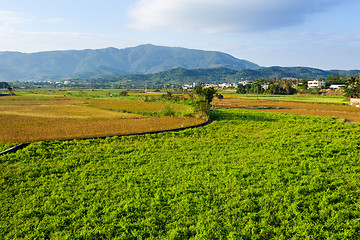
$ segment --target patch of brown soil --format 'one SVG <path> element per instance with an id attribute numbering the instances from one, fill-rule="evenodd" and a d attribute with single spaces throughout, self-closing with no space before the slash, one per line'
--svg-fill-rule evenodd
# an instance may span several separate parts
<path id="1" fill-rule="evenodd" d="M 352 122 L 360 123 L 360 109 L 355 107 L 344 105 L 319 104 L 313 103 L 284 102 L 262 100 L 240 99 L 235 99 L 227 98 L 221 100 L 215 99 L 213 103 L 216 107 L 221 108 L 235 108 L 248 109 L 260 111 L 278 112 L 287 113 L 299 114 L 306 115 L 313 115 L 320 116 L 335 117 L 340 118 Z"/>

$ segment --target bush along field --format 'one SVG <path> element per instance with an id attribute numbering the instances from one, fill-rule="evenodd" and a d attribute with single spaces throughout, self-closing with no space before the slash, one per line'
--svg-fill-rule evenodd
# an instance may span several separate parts
<path id="1" fill-rule="evenodd" d="M 93 140 L 34 143 L 14 154 L 0 156 L 0 215 L 0 238 L 5 239 L 186 239 L 360 239 L 360 126 L 353 124 L 344 124 L 333 118 L 305 116 L 277 113 L 269 113 L 235 109 L 212 110 L 213 122 L 205 127 L 151 135 L 108 138 L 104 140 Z"/>

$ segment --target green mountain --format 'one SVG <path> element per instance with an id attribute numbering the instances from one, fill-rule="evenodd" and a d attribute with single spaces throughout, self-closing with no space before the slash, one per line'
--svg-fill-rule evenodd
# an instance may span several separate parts
<path id="1" fill-rule="evenodd" d="M 309 79 L 326 78 L 331 75 L 338 75 L 348 77 L 360 74 L 360 70 L 352 70 L 348 71 L 342 70 L 334 70 L 326 71 L 319 69 L 304 67 L 263 67 L 255 69 L 234 70 L 222 67 L 223 68 L 199 69 L 193 69 L 191 70 L 182 68 L 178 68 L 151 74 L 135 74 L 116 76 L 101 78 L 93 78 L 92 81 L 105 84 L 111 82 L 124 86 L 144 86 L 146 81 L 149 86 L 168 85 L 176 85 L 189 84 L 197 82 L 217 84 L 222 83 L 232 83 L 244 80 L 292 78 Z"/>
<path id="2" fill-rule="evenodd" d="M 250 68 L 257 68 L 260 66 L 245 60 L 241 60 L 227 54 L 221 52 L 197 50 L 174 47 L 168 47 L 156 46 L 148 44 L 135 47 L 122 49 L 112 48 L 89 50 L 53 51 L 33 53 L 7 52 L 0 52 L 0 80 L 8 81 L 21 80 L 37 80 L 51 78 L 51 79 L 72 78 L 78 77 L 83 78 L 113 76 L 128 74 L 146 74 L 164 71 L 175 68 L 197 69 L 204 68 L 212 68 L 225 67 L 231 69 L 238 70 Z"/>
<path id="3" fill-rule="evenodd" d="M 253 79 L 263 78 L 267 79 L 276 78 L 287 78 L 285 77 L 294 78 L 317 78 L 326 77 L 332 74 L 336 74 L 333 72 L 314 68 L 304 67 L 284 67 L 274 66 L 272 67 L 264 67 L 257 69 L 251 70 L 253 69 L 246 69 L 238 72 L 237 77 Z"/>

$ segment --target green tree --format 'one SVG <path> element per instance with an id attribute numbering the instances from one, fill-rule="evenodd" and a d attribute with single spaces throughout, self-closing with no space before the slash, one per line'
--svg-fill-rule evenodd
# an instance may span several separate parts
<path id="1" fill-rule="evenodd" d="M 14 95 L 13 90 L 14 89 L 10 86 L 7 87 L 7 88 L 9 92 L 9 95 Z"/>
<path id="2" fill-rule="evenodd" d="M 296 93 L 296 89 L 293 88 L 292 85 L 293 87 L 293 82 L 291 80 L 287 79 L 285 79 L 284 81 L 283 79 L 282 85 L 283 83 L 284 94 L 290 95 L 294 95 L 292 94 Z"/>
<path id="3" fill-rule="evenodd" d="M 251 92 L 254 94 L 259 94 L 263 92 L 263 88 L 262 87 L 258 82 L 254 82 L 251 87 Z"/>
<path id="4" fill-rule="evenodd" d="M 267 92 L 271 94 L 283 94 L 285 90 L 277 84 L 273 83 L 271 84 L 270 84 Z"/>
<path id="5" fill-rule="evenodd" d="M 248 84 L 245 84 L 244 88 L 245 86 L 245 91 L 246 93 L 250 93 L 251 91 L 251 84 L 247 83 Z"/>
<path id="6" fill-rule="evenodd" d="M 0 89 L 5 89 L 10 87 L 10 85 L 6 82 L 0 82 Z"/>
<path id="7" fill-rule="evenodd" d="M 164 99 L 171 100 L 172 98 L 173 97 L 171 92 L 170 91 L 166 91 L 166 93 L 162 95 L 163 100 Z"/>
<path id="8" fill-rule="evenodd" d="M 297 89 L 302 91 L 306 91 L 308 86 L 308 81 L 312 79 L 307 79 L 303 78 L 305 79 L 301 79 L 298 85 Z"/>
<path id="9" fill-rule="evenodd" d="M 243 94 L 247 93 L 246 92 L 246 89 L 244 85 L 242 84 L 238 84 L 237 87 L 236 93 Z"/>
<path id="10" fill-rule="evenodd" d="M 345 90 L 344 88 L 345 95 L 346 97 L 355 98 L 360 98 L 360 78 L 358 75 L 357 77 L 351 76 L 347 81 L 345 85 Z"/>
<path id="11" fill-rule="evenodd" d="M 199 85 L 194 88 L 194 92 L 198 97 L 199 99 L 203 100 L 208 104 L 210 104 L 212 102 L 213 98 L 216 94 L 217 91 L 216 90 L 214 87 L 207 87 L 205 88 L 201 85 Z"/>

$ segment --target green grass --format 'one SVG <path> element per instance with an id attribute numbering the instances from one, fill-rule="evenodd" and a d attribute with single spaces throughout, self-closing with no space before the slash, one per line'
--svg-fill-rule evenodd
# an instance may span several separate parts
<path id="1" fill-rule="evenodd" d="M 213 122 L 206 127 L 152 135 L 110 138 L 103 140 L 93 140 L 44 143 L 35 143 L 17 153 L 0 157 L 0 239 L 38 239 L 42 238 L 59 239 L 307 239 L 360 239 L 360 152 L 359 125 L 339 123 L 337 119 L 248 111 L 233 109 L 213 111 Z"/>
<path id="2" fill-rule="evenodd" d="M 13 143 L 4 143 L 0 142 L 0 152 L 2 152 L 11 148 L 15 146 L 17 144 Z"/>
<path id="3" fill-rule="evenodd" d="M 344 96 L 330 96 L 312 95 L 308 94 L 290 95 L 263 95 L 261 94 L 257 96 L 256 94 L 247 94 L 249 95 L 241 94 L 225 94 L 224 97 L 236 98 L 255 99 L 263 100 L 280 101 L 291 101 L 295 102 L 312 103 L 334 104 L 341 104 L 339 105 L 348 104 L 349 102 L 350 101 L 346 100 Z"/>
<path id="4" fill-rule="evenodd" d="M 127 90 L 121 89 L 97 89 L 93 90 L 89 89 L 65 88 L 67 89 L 36 89 L 18 90 L 14 93 L 17 95 L 22 96 L 36 97 L 34 98 L 40 99 L 41 97 L 45 98 L 49 98 L 53 97 L 54 98 L 67 96 L 71 97 L 92 98 L 115 99 L 119 99 L 140 100 L 144 99 L 143 98 L 141 93 L 128 92 L 129 96 L 118 96 L 121 92 Z"/>

